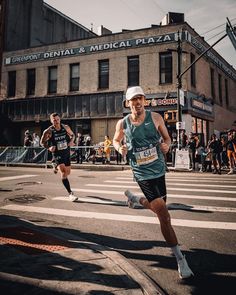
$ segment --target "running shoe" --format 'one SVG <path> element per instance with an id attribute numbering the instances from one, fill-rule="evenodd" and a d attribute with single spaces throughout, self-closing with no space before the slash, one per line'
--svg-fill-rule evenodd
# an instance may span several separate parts
<path id="1" fill-rule="evenodd" d="M 54 163 L 52 163 L 52 166 L 54 174 L 57 174 L 58 170 L 57 165 Z"/>
<path id="2" fill-rule="evenodd" d="M 72 191 L 69 195 L 69 200 L 72 202 L 74 202 L 78 200 L 78 196 L 77 198 L 73 193 Z"/>
<path id="3" fill-rule="evenodd" d="M 181 279 L 185 279 L 195 275 L 194 274 L 188 265 L 187 260 L 186 262 L 185 256 L 180 260 L 178 262 L 178 268 L 179 276 Z"/>
<path id="4" fill-rule="evenodd" d="M 128 190 L 127 189 L 124 193 L 127 198 L 128 198 L 127 203 L 127 204 L 129 208 L 133 208 L 134 209 L 135 207 L 140 205 L 139 201 L 140 199 L 140 197 L 134 195 Z"/>

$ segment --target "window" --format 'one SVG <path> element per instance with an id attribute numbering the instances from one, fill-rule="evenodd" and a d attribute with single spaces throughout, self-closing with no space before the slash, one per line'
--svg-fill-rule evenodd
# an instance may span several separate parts
<path id="1" fill-rule="evenodd" d="M 133 57 L 128 57 L 128 86 L 136 86 L 140 84 L 139 81 L 139 57 L 137 56 L 131 56 Z"/>
<path id="2" fill-rule="evenodd" d="M 78 91 L 79 89 L 79 83 L 80 77 L 79 73 L 80 67 L 79 69 L 79 64 L 70 64 L 70 91 Z"/>
<path id="3" fill-rule="evenodd" d="M 16 71 L 12 71 L 8 72 L 8 89 L 7 93 L 8 97 L 14 97 L 16 93 Z"/>
<path id="4" fill-rule="evenodd" d="M 53 66 L 48 68 L 48 94 L 52 94 L 57 92 L 57 67 L 55 66 Z"/>
<path id="5" fill-rule="evenodd" d="M 168 53 L 160 53 L 159 57 L 160 65 L 160 84 L 172 83 L 172 53 L 166 52 Z"/>
<path id="6" fill-rule="evenodd" d="M 29 95 L 34 95 L 35 93 L 35 69 L 28 69 L 27 72 L 27 89 L 26 94 Z"/>
<path id="7" fill-rule="evenodd" d="M 99 75 L 98 88 L 100 89 L 104 89 L 109 88 L 109 60 L 100 60 L 99 63 Z"/>
<path id="8" fill-rule="evenodd" d="M 227 108 L 229 105 L 228 88 L 228 81 L 229 80 L 225 79 L 225 100 Z"/>
<path id="9" fill-rule="evenodd" d="M 218 78 L 218 85 L 219 99 L 220 105 L 222 105 L 222 77 L 219 73 Z"/>
<path id="10" fill-rule="evenodd" d="M 214 100 L 215 98 L 215 91 L 214 76 L 214 69 L 210 68 L 211 83 L 211 95 Z"/>
<path id="11" fill-rule="evenodd" d="M 196 70 L 195 63 L 191 68 L 191 84 L 194 88 L 196 85 Z M 191 53 L 190 58 L 191 65 L 195 60 L 195 55 Z"/>

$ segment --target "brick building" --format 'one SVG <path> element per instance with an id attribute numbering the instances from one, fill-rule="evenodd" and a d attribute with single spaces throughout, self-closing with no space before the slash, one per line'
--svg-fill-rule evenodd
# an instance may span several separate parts
<path id="1" fill-rule="evenodd" d="M 182 58 L 182 69 L 186 68 L 209 46 L 184 19 L 184 14 L 168 14 L 171 18 L 171 23 L 166 19 L 161 24 L 137 30 L 126 30 L 119 33 L 112 33 L 108 30 L 102 29 L 102 35 L 96 35 L 92 32 L 83 38 L 37 46 L 13 50 L 4 50 L 3 54 L 0 109 L 0 113 L 7 117 L 7 141 L 11 144 L 21 144 L 24 130 L 28 129 L 39 134 L 49 125 L 48 119 L 50 112 L 57 112 L 61 114 L 64 122 L 69 124 L 74 131 L 91 135 L 94 143 L 103 140 L 105 135 L 113 136 L 116 122 L 130 110 L 123 103 L 124 93 L 128 86 L 141 85 L 147 95 L 147 108 L 161 113 L 166 118 L 166 124 L 171 135 L 175 133 L 177 103 L 176 99 L 177 47 L 177 39 L 181 38 L 183 51 Z M 234 127 L 236 116 L 236 71 L 213 48 L 190 69 L 182 78 L 182 87 L 184 99 L 184 105 L 182 109 L 186 132 L 202 133 L 205 143 L 212 132 L 220 132 Z"/>

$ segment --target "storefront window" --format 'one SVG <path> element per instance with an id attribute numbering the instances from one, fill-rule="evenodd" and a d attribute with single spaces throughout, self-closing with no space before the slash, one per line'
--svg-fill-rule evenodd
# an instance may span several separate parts
<path id="1" fill-rule="evenodd" d="M 199 139 L 200 139 L 202 144 L 206 145 L 207 143 L 207 121 L 199 118 L 193 117 L 192 118 L 192 132 L 196 134 L 201 135 Z"/>
<path id="2" fill-rule="evenodd" d="M 192 117 L 192 132 L 195 133 L 197 132 L 196 127 L 196 118 L 194 117 Z"/>
<path id="3" fill-rule="evenodd" d="M 203 127 L 204 141 L 205 146 L 207 143 L 207 121 L 203 120 Z"/>
<path id="4" fill-rule="evenodd" d="M 202 133 L 202 119 L 197 118 L 197 133 Z"/>

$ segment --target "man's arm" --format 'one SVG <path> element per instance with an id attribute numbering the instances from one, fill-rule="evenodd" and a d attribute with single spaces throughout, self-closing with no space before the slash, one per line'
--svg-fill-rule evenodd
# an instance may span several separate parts
<path id="1" fill-rule="evenodd" d="M 121 142 L 124 136 L 123 125 L 123 119 L 122 119 L 117 122 L 115 133 L 113 139 L 113 145 L 114 147 L 120 154 L 125 155 L 126 155 L 127 151 L 127 149 L 126 145 L 121 145 Z"/>
<path id="2" fill-rule="evenodd" d="M 71 129 L 68 125 L 64 125 L 65 129 L 66 129 L 67 133 L 70 137 L 70 141 L 68 145 L 70 146 L 74 146 L 75 144 L 74 145 L 75 135 Z"/>
<path id="3" fill-rule="evenodd" d="M 47 149 L 49 148 L 48 141 L 51 137 L 51 132 L 49 128 L 48 128 L 45 130 L 44 131 L 40 140 L 40 145 Z"/>
<path id="4" fill-rule="evenodd" d="M 168 133 L 168 131 L 166 127 L 163 119 L 161 115 L 157 113 L 152 112 L 152 117 L 154 124 L 156 127 L 156 128 L 160 134 L 163 140 L 160 144 L 160 148 L 163 153 L 166 154 L 169 150 L 169 148 L 171 143 L 171 139 Z"/>

